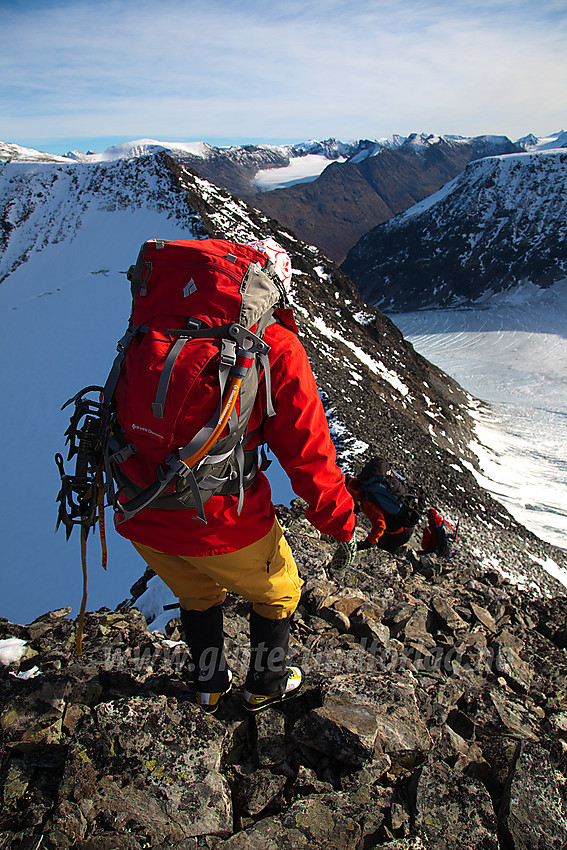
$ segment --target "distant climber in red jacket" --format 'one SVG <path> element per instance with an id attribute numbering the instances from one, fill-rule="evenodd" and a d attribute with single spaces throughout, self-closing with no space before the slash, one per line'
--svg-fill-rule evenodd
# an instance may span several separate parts
<path id="1" fill-rule="evenodd" d="M 456 553 L 455 541 L 456 539 L 456 529 L 439 514 L 435 509 L 431 508 L 428 512 L 427 517 L 428 522 L 423 532 L 422 539 L 422 549 L 426 554 L 433 553 L 446 557 L 450 557 Z"/>
<path id="2" fill-rule="evenodd" d="M 241 514 L 237 514 L 238 496 L 215 495 L 203 504 L 207 525 L 194 521 L 196 509 L 162 510 L 150 507 L 116 527 L 119 533 L 131 540 L 138 552 L 180 600 L 182 624 L 196 671 L 197 700 L 206 710 L 215 711 L 221 697 L 230 690 L 232 677 L 224 656 L 222 604 L 228 589 L 252 602 L 250 625 L 251 660 L 246 682 L 245 707 L 252 712 L 297 695 L 303 681 L 300 668 L 285 666 L 291 619 L 299 601 L 302 582 L 290 548 L 277 521 L 268 480 L 260 471 L 245 494 Z M 336 454 L 307 354 L 298 338 L 293 312 L 287 307 L 275 310 L 276 322 L 267 328 L 263 339 L 270 345 L 271 391 L 276 416 L 266 417 L 266 387 L 262 371 L 258 392 L 247 429 L 247 450 L 266 443 L 287 473 L 295 493 L 308 503 L 307 519 L 322 532 L 339 541 L 339 556 L 351 563 L 356 548 L 353 538 L 356 522 L 353 500 L 346 488 L 344 477 L 336 464 Z M 288 288 L 292 271 L 288 255 L 271 238 L 253 245 L 269 255 L 283 284 Z M 155 467 L 136 455 L 128 463 L 137 465 L 137 477 L 150 483 L 155 477 Z"/>

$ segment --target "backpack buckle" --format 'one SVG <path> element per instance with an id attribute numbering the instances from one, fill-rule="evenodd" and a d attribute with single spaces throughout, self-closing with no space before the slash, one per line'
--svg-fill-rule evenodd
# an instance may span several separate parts
<path id="1" fill-rule="evenodd" d="M 223 338 L 220 356 L 220 361 L 223 366 L 233 367 L 236 362 L 236 351 L 237 343 Z"/>

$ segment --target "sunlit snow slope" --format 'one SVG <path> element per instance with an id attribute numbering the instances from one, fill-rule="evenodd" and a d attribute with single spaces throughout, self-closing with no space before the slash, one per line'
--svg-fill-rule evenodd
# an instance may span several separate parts
<path id="1" fill-rule="evenodd" d="M 41 252 L 30 250 L 27 262 L 19 266 L 0 286 L 0 302 L 3 415 L 0 420 L 0 437 L 3 447 L 3 488 L 10 490 L 10 499 L 1 516 L 2 560 L 2 608 L 0 614 L 25 623 L 42 612 L 68 604 L 76 611 L 80 593 L 80 560 L 78 535 L 67 544 L 63 530 L 54 535 L 58 473 L 52 456 L 63 447 L 62 435 L 67 426 L 69 411 L 59 412 L 60 404 L 84 385 L 101 383 L 108 372 L 117 341 L 126 327 L 130 306 L 129 286 L 124 273 L 128 263 L 136 258 L 141 234 L 165 234 L 190 239 L 191 231 L 168 219 L 168 211 L 139 206 L 135 196 L 110 203 L 111 175 L 108 171 L 110 212 L 100 197 L 81 211 L 81 224 L 71 238 L 47 245 Z M 123 539 L 111 532 L 108 537 L 111 576 L 104 575 L 96 542 L 89 546 L 89 609 L 120 602 L 119 596 L 140 574 L 140 559 Z M 62 185 L 61 204 L 72 211 L 78 192 L 68 195 L 65 173 L 57 172 Z M 19 228 L 19 246 L 23 251 L 34 239 L 36 233 L 32 219 L 28 228 Z M 72 216 L 66 219 L 62 208 L 53 214 L 53 228 L 73 228 Z M 37 194 L 46 173 L 44 166 L 33 186 Z M 88 168 L 75 171 L 78 180 L 89 179 Z M 24 603 L 17 575 L 28 585 Z M 30 564 L 41 573 L 37 581 L 30 579 Z M 46 211 L 37 210 L 38 219 Z"/>
<path id="2" fill-rule="evenodd" d="M 484 474 L 479 480 L 517 519 L 545 540 L 567 550 L 567 280 L 545 290 L 527 286 L 494 298 L 489 307 L 464 310 L 436 310 L 394 315 L 394 321 L 419 352 L 444 370 L 478 398 L 491 403 L 478 411 L 478 442 L 476 448 Z"/>

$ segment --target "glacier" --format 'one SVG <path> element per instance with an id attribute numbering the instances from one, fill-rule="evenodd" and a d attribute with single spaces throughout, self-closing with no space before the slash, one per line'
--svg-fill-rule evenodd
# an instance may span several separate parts
<path id="1" fill-rule="evenodd" d="M 434 309 L 389 315 L 416 350 L 456 380 L 475 397 L 474 407 L 477 439 L 471 446 L 478 458 L 480 471 L 475 473 L 480 484 L 505 506 L 515 518 L 543 539 L 563 549 L 567 549 L 567 279 L 547 289 L 525 283 L 492 298 L 489 302 L 468 308 Z"/>

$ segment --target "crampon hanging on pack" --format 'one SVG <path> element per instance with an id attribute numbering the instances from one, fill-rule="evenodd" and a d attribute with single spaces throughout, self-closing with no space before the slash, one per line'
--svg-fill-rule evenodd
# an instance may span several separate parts
<path id="1" fill-rule="evenodd" d="M 240 513 L 244 492 L 252 483 L 258 471 L 258 449 L 247 451 L 245 433 L 258 390 L 259 374 L 265 374 L 267 416 L 274 415 L 268 357 L 269 347 L 263 340 L 265 328 L 274 321 L 274 308 L 285 299 L 285 291 L 270 259 L 260 249 L 223 240 L 208 239 L 184 241 L 151 240 L 143 244 L 136 263 L 128 272 L 132 294 L 132 310 L 126 334 L 118 343 L 118 353 L 104 387 L 86 387 L 66 404 L 76 404 L 66 436 L 70 446 L 68 460 L 76 459 L 75 475 L 66 475 L 62 455 L 55 456 L 61 475 L 58 524 L 64 523 L 68 538 L 75 524 L 80 526 L 83 553 L 90 528 L 103 520 L 104 503 L 113 505 L 117 523 L 124 522 L 147 507 L 175 510 L 195 508 L 199 520 L 206 522 L 203 504 L 213 495 L 238 495 Z M 271 240 L 289 263 L 284 251 Z"/>

